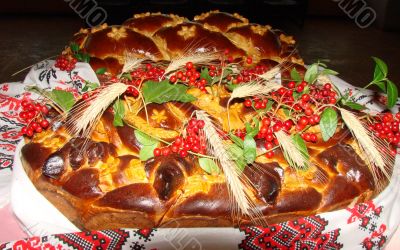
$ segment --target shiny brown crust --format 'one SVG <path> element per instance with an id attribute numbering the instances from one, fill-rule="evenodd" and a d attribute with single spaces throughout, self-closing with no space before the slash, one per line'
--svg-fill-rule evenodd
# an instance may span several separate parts
<path id="1" fill-rule="evenodd" d="M 192 157 L 183 159 L 173 154 L 167 157 L 160 156 L 141 163 L 137 156 L 140 146 L 131 128 L 127 126 L 116 128 L 112 126 L 112 113 L 106 112 L 96 132 L 82 149 L 82 139 L 71 139 L 63 131 L 55 133 L 51 132 L 25 145 L 22 149 L 23 164 L 30 178 L 38 190 L 63 213 L 80 228 L 89 230 L 122 227 L 217 227 L 245 225 L 253 224 L 249 218 L 243 217 L 238 221 L 233 219 L 226 185 L 223 175 L 208 175 L 199 167 L 196 159 Z M 274 159 L 268 159 L 262 155 L 256 159 L 258 167 L 247 166 L 243 174 L 254 184 L 254 188 L 249 188 L 254 195 L 253 200 L 264 214 L 264 218 L 269 224 L 342 208 L 355 201 L 360 202 L 370 199 L 378 193 L 369 170 L 354 148 L 354 142 L 347 130 L 338 131 L 328 142 L 307 145 L 314 165 L 306 171 L 297 172 L 288 166 L 281 152 L 276 150 Z M 46 160 L 55 155 L 59 155 L 63 160 L 63 166 L 60 171 L 47 176 L 46 171 Z M 177 123 L 184 123 L 185 119 L 169 118 Z M 59 141 L 70 141 L 62 146 Z M 160 105 L 159 110 L 167 108 Z M 108 133 L 102 134 L 105 128 Z M 79 156 L 76 151 L 82 152 Z"/>
<path id="2" fill-rule="evenodd" d="M 89 54 L 91 58 L 90 63 L 93 69 L 106 68 L 108 73 L 115 75 L 120 73 L 127 54 L 139 58 L 144 58 L 155 61 L 169 61 L 177 57 L 195 52 L 215 51 L 220 52 L 222 57 L 226 51 L 237 62 L 248 56 L 252 57 L 255 64 L 261 60 L 271 60 L 278 63 L 287 62 L 303 65 L 303 61 L 297 52 L 295 39 L 277 30 L 272 30 L 271 27 L 252 24 L 245 18 L 239 15 L 216 11 L 211 11 L 197 16 L 191 21 L 185 18 L 171 14 L 149 13 L 137 14 L 127 20 L 120 26 L 109 26 L 105 24 L 87 29 L 82 29 L 75 34 L 71 42 L 78 44 L 82 51 Z M 70 49 L 66 49 L 63 53 L 67 53 Z"/>

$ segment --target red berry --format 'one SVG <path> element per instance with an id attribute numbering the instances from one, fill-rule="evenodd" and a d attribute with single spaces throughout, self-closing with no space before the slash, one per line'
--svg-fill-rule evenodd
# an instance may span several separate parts
<path id="1" fill-rule="evenodd" d="M 273 143 L 271 142 L 265 142 L 265 144 L 264 145 L 267 150 L 269 150 L 273 148 Z"/>
<path id="2" fill-rule="evenodd" d="M 179 155 L 183 158 L 187 156 L 188 154 L 189 153 L 185 150 L 181 150 L 179 153 Z"/>
<path id="3" fill-rule="evenodd" d="M 252 57 L 247 57 L 246 62 L 248 64 L 252 64 Z"/>
<path id="4" fill-rule="evenodd" d="M 332 104 L 336 104 L 336 100 L 337 102 L 336 98 L 332 97 L 329 98 L 329 103 Z"/>
<path id="5" fill-rule="evenodd" d="M 276 123 L 273 127 L 274 132 L 277 132 L 281 130 L 282 129 L 282 125 L 278 123 Z"/>
<path id="6" fill-rule="evenodd" d="M 316 114 L 312 116 L 314 117 L 313 118 L 315 123 L 319 123 L 320 121 L 320 116 Z"/>
<path id="7" fill-rule="evenodd" d="M 296 84 L 296 83 L 292 81 L 288 83 L 288 88 L 292 89 L 295 88 Z"/>
<path id="8" fill-rule="evenodd" d="M 298 122 L 298 124 L 299 124 L 304 127 L 304 126 L 308 125 L 309 122 L 307 117 L 301 117 Z"/>
<path id="9" fill-rule="evenodd" d="M 159 148 L 155 148 L 153 151 L 154 156 L 160 156 L 161 154 L 161 149 Z"/>
<path id="10" fill-rule="evenodd" d="M 43 128 L 47 128 L 49 126 L 49 122 L 47 120 L 43 120 L 40 122 L 40 126 Z"/>
<path id="11" fill-rule="evenodd" d="M 178 79 L 182 79 L 183 75 L 182 71 L 178 71 L 176 74 L 176 76 Z"/>
<path id="12" fill-rule="evenodd" d="M 27 129 L 26 133 L 25 133 L 28 137 L 32 137 L 33 135 L 33 130 L 31 129 Z"/>
<path id="13" fill-rule="evenodd" d="M 42 127 L 38 126 L 37 128 L 36 126 L 35 132 L 40 133 L 43 131 Z"/>
<path id="14" fill-rule="evenodd" d="M 271 120 L 270 119 L 265 117 L 265 118 L 262 119 L 262 124 L 268 127 L 270 126 L 271 122 Z"/>
<path id="15" fill-rule="evenodd" d="M 168 156 L 169 155 L 171 151 L 169 147 L 166 147 L 162 149 L 162 155 L 164 156 Z"/>
<path id="16" fill-rule="evenodd" d="M 205 125 L 205 122 L 203 120 L 199 120 L 197 123 L 197 127 L 200 129 L 203 129 Z"/>
<path id="17" fill-rule="evenodd" d="M 172 75 L 169 79 L 169 80 L 171 83 L 175 83 L 177 81 L 177 77 L 174 75 Z"/>
<path id="18" fill-rule="evenodd" d="M 315 134 L 311 134 L 310 137 L 310 141 L 314 143 L 318 142 L 317 141 L 317 136 Z"/>
<path id="19" fill-rule="evenodd" d="M 183 140 L 182 137 L 181 138 L 180 136 L 176 138 L 173 144 L 178 146 L 182 145 Z"/>
<path id="20" fill-rule="evenodd" d="M 299 93 L 303 92 L 304 88 L 304 86 L 302 85 L 298 85 L 296 89 L 297 92 Z"/>
<path id="21" fill-rule="evenodd" d="M 171 151 L 175 153 L 177 153 L 179 151 L 179 147 L 175 145 L 172 145 L 171 147 Z"/>
<path id="22" fill-rule="evenodd" d="M 193 63 L 191 62 L 187 62 L 186 65 L 187 70 L 188 69 L 192 69 L 193 67 Z"/>
<path id="23" fill-rule="evenodd" d="M 333 87 L 332 86 L 330 83 L 326 83 L 324 86 L 324 89 L 329 90 Z"/>
<path id="24" fill-rule="evenodd" d="M 311 99 L 309 94 L 303 94 L 301 98 L 303 100 L 301 101 L 307 102 Z"/>
<path id="25" fill-rule="evenodd" d="M 25 125 L 21 130 L 22 135 L 23 134 L 27 134 L 26 133 L 28 129 Z"/>
<path id="26" fill-rule="evenodd" d="M 266 153 L 266 157 L 268 158 L 272 158 L 274 156 L 274 152 L 272 151 L 270 151 Z"/>
<path id="27" fill-rule="evenodd" d="M 34 131 L 38 126 L 39 128 L 39 124 L 36 122 L 32 122 L 30 126 L 31 126 Z"/>
<path id="28" fill-rule="evenodd" d="M 83 101 L 84 100 L 87 100 L 89 98 L 89 94 L 88 93 L 84 93 L 82 96 Z"/>
<path id="29" fill-rule="evenodd" d="M 311 141 L 311 135 L 309 133 L 305 133 L 304 135 L 303 133 L 303 139 L 307 142 Z"/>
<path id="30" fill-rule="evenodd" d="M 266 140 L 270 142 L 274 140 L 274 136 L 271 134 L 267 134 L 265 138 Z"/>
<path id="31" fill-rule="evenodd" d="M 247 107 L 251 107 L 252 105 L 252 101 L 250 99 L 246 99 L 244 102 L 244 106 Z"/>
<path id="32" fill-rule="evenodd" d="M 309 116 L 313 114 L 313 110 L 310 108 L 306 108 L 304 112 L 307 116 Z"/>

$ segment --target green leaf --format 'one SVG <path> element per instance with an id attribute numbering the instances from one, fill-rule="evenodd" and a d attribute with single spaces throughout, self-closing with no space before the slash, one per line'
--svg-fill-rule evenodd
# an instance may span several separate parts
<path id="1" fill-rule="evenodd" d="M 383 79 L 387 77 L 388 71 L 388 67 L 384 61 L 376 57 L 372 57 L 375 62 L 374 78 L 374 82 L 378 82 L 383 80 Z"/>
<path id="2" fill-rule="evenodd" d="M 334 134 L 336 130 L 338 121 L 337 114 L 335 110 L 329 107 L 324 110 L 321 116 L 320 125 L 322 136 L 324 141 L 328 141 Z"/>
<path id="3" fill-rule="evenodd" d="M 290 110 L 287 108 L 286 107 L 282 107 L 282 109 L 287 119 L 288 118 L 290 117 Z"/>
<path id="4" fill-rule="evenodd" d="M 123 119 L 125 112 L 125 108 L 122 101 L 119 99 L 117 99 L 114 103 L 113 108 L 114 112 L 114 116 L 113 125 L 116 126 L 123 126 Z"/>
<path id="5" fill-rule="evenodd" d="M 124 73 L 121 75 L 121 78 L 123 78 L 127 79 L 131 81 L 132 79 L 132 77 L 130 73 L 128 72 Z"/>
<path id="6" fill-rule="evenodd" d="M 398 90 L 396 86 L 392 81 L 388 80 L 387 81 L 387 106 L 388 108 L 392 108 L 397 102 L 398 98 Z"/>
<path id="7" fill-rule="evenodd" d="M 259 120 L 255 118 L 253 118 L 253 120 L 255 124 L 255 126 L 253 127 L 249 124 L 251 123 L 246 122 L 245 124 L 246 130 L 247 135 L 253 138 L 254 137 L 258 134 L 259 130 Z"/>
<path id="8" fill-rule="evenodd" d="M 90 61 L 90 56 L 87 54 L 82 54 L 82 62 L 84 62 L 89 63 Z"/>
<path id="9" fill-rule="evenodd" d="M 69 111 L 73 106 L 75 102 L 75 100 L 73 94 L 70 92 L 62 90 L 53 89 L 50 93 L 49 91 L 50 100 L 51 99 L 57 104 L 65 111 Z"/>
<path id="10" fill-rule="evenodd" d="M 310 84 L 314 82 L 318 75 L 318 64 L 316 63 L 317 64 L 312 64 L 307 70 L 305 74 L 304 80 Z"/>
<path id="11" fill-rule="evenodd" d="M 307 159 L 309 159 L 310 156 L 309 155 L 307 147 L 305 142 L 299 134 L 295 134 L 291 136 L 294 143 L 300 151 L 304 156 Z"/>
<path id="12" fill-rule="evenodd" d="M 229 135 L 232 141 L 237 145 L 242 148 L 243 148 L 243 140 L 239 137 L 233 134 L 234 133 L 229 133 Z"/>
<path id="13" fill-rule="evenodd" d="M 87 81 L 85 81 L 85 85 L 82 89 L 83 92 L 85 92 L 89 90 L 93 90 L 99 87 L 100 85 L 98 83 L 94 83 Z"/>
<path id="14" fill-rule="evenodd" d="M 301 76 L 295 67 L 293 67 L 290 73 L 292 80 L 296 82 L 300 82 L 302 81 L 302 77 Z"/>
<path id="15" fill-rule="evenodd" d="M 244 140 L 243 153 L 245 159 L 247 164 L 255 162 L 256 157 L 256 143 L 253 137 L 248 135 L 246 135 Z"/>
<path id="16" fill-rule="evenodd" d="M 204 79 L 208 82 L 206 83 L 209 84 L 212 82 L 213 78 L 209 75 L 209 71 L 207 67 L 203 67 L 200 74 L 200 79 Z"/>
<path id="17" fill-rule="evenodd" d="M 385 82 L 378 82 L 374 83 L 374 84 L 379 87 L 382 91 L 386 93 L 386 86 Z"/>
<path id="18" fill-rule="evenodd" d="M 154 157 L 154 150 L 157 146 L 157 144 L 153 144 L 153 145 L 144 146 L 140 149 L 139 153 L 139 157 L 141 161 L 147 161 L 149 159 Z"/>
<path id="19" fill-rule="evenodd" d="M 270 100 L 269 99 L 266 105 L 266 111 L 272 110 L 271 109 L 273 105 L 274 101 Z"/>
<path id="20" fill-rule="evenodd" d="M 229 157 L 234 161 L 239 169 L 239 170 L 243 171 L 246 165 L 246 162 L 243 155 L 244 153 L 243 149 L 239 147 L 239 146 L 235 144 L 231 144 L 228 148 Z"/>
<path id="21" fill-rule="evenodd" d="M 222 79 L 224 79 L 230 74 L 233 72 L 230 68 L 225 68 L 222 75 Z M 211 86 L 212 85 L 220 81 L 221 76 L 217 76 L 216 78 L 215 76 L 211 82 Z"/>
<path id="22" fill-rule="evenodd" d="M 139 143 L 143 146 L 149 146 L 156 145 L 158 144 L 158 140 L 157 140 L 142 132 L 138 130 L 134 130 L 134 132 L 135 136 Z"/>
<path id="23" fill-rule="evenodd" d="M 73 56 L 79 61 L 83 61 L 83 58 L 81 53 L 77 53 Z"/>
<path id="24" fill-rule="evenodd" d="M 104 67 L 100 68 L 99 67 L 96 71 L 96 74 L 101 75 L 103 74 L 108 70 Z"/>
<path id="25" fill-rule="evenodd" d="M 325 69 L 321 71 L 321 74 L 324 75 L 338 75 L 339 73 L 333 70 L 329 69 Z"/>
<path id="26" fill-rule="evenodd" d="M 360 104 L 354 102 L 348 101 L 344 101 L 342 104 L 345 106 L 352 108 L 350 109 L 358 110 L 362 110 L 366 109 L 366 107 Z"/>
<path id="27" fill-rule="evenodd" d="M 80 49 L 78 44 L 74 43 L 71 43 L 70 46 L 71 51 L 74 53 L 80 52 L 79 51 Z"/>
<path id="28" fill-rule="evenodd" d="M 161 82 L 148 81 L 143 84 L 143 95 L 146 103 L 155 103 L 160 104 L 171 101 L 191 102 L 197 99 L 194 96 L 186 93 L 188 87 L 182 84 L 170 84 L 168 79 Z"/>
<path id="29" fill-rule="evenodd" d="M 228 83 L 230 84 L 226 84 L 226 86 L 228 89 L 228 90 L 232 91 L 238 87 L 242 86 L 240 85 L 242 84 L 236 84 Z"/>
<path id="30" fill-rule="evenodd" d="M 216 163 L 215 162 L 215 161 L 209 158 L 199 158 L 199 164 L 202 169 L 209 174 L 218 174 L 220 173 L 220 169 Z"/>

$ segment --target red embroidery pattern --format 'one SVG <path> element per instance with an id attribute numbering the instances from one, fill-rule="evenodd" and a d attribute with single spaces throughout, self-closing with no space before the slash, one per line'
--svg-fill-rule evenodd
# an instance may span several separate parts
<path id="1" fill-rule="evenodd" d="M 358 204 L 352 208 L 346 208 L 351 214 L 347 221 L 348 224 L 359 222 L 359 230 L 366 231 L 371 235 L 367 237 L 360 243 L 364 249 L 382 249 L 387 241 L 387 236 L 384 234 L 386 230 L 386 225 L 384 224 L 379 225 L 379 229 L 378 226 L 377 221 L 381 214 L 383 208 L 382 206 L 376 207 L 372 200 L 364 203 Z"/>
<path id="2" fill-rule="evenodd" d="M 128 239 L 129 235 L 128 231 L 126 231 L 119 229 L 114 230 L 108 230 L 89 232 L 80 232 L 76 233 L 64 234 L 55 235 L 55 238 L 59 239 L 70 247 L 76 249 L 90 250 L 103 249 L 120 249 Z"/>
<path id="3" fill-rule="evenodd" d="M 339 229 L 326 233 L 322 233 L 328 223 L 329 222 L 319 216 L 312 216 L 274 225 L 267 228 L 257 227 L 250 227 L 240 229 L 245 232 L 246 236 L 239 246 L 240 249 L 286 249 L 340 249 L 344 246 L 336 241 L 339 235 Z"/>
<path id="4" fill-rule="evenodd" d="M 151 237 L 154 236 L 154 231 L 156 231 L 156 229 L 139 229 L 135 231 L 134 232 L 134 236 L 136 236 L 140 239 L 142 239 L 145 241 L 143 242 L 151 241 Z"/>
<path id="5" fill-rule="evenodd" d="M 1 246 L 0 245 L 0 249 L 13 249 L 17 250 L 21 249 L 38 250 L 61 250 L 63 249 L 62 245 L 58 244 L 54 245 L 48 242 L 46 242 L 46 237 L 41 238 L 41 237 L 36 236 L 28 239 L 25 239 L 17 241 L 12 244 L 12 248 L 6 248 L 5 244 Z"/>

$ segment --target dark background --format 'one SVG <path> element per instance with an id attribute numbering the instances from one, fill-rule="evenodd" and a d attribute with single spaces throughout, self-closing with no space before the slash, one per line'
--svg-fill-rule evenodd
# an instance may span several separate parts
<path id="1" fill-rule="evenodd" d="M 119 24 L 136 13 L 156 11 L 167 13 L 174 13 L 191 18 L 196 15 L 209 10 L 217 9 L 221 11 L 236 12 L 246 17 L 252 22 L 271 25 L 275 28 L 280 28 L 290 35 L 294 35 L 298 43 L 299 50 L 306 63 L 312 63 L 320 59 L 329 59 L 328 64 L 330 68 L 340 72 L 340 77 L 356 86 L 363 86 L 371 81 L 373 70 L 373 63 L 371 56 L 381 57 L 389 66 L 389 77 L 399 86 L 400 78 L 400 0 L 365 0 L 369 6 L 377 12 L 377 21 L 371 26 L 364 29 L 358 27 L 355 22 L 342 11 L 334 0 L 257 0 L 250 1 L 236 0 L 231 1 L 223 0 L 154 0 L 146 1 L 124 0 L 109 1 L 105 0 L 97 0 L 98 5 L 107 11 L 107 24 Z M 68 1 L 58 0 L 43 0 L 31 1 L 15 0 L 0 3 L 0 82 L 22 80 L 27 71 L 12 77 L 12 74 L 34 63 L 49 57 L 59 54 L 75 32 L 88 24 L 68 5 Z"/>

